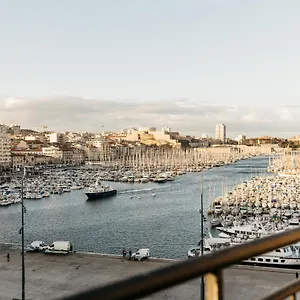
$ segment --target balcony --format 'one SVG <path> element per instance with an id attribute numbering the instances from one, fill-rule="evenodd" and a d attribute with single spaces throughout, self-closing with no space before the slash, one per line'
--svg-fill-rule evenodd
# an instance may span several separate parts
<path id="1" fill-rule="evenodd" d="M 177 263 L 137 276 L 86 291 L 60 299 L 69 300 L 92 300 L 101 299 L 105 300 L 130 299 L 138 299 L 166 289 L 186 282 L 199 277 L 203 278 L 205 294 L 203 299 L 210 300 L 220 300 L 224 299 L 223 286 L 223 270 L 243 260 L 248 259 L 297 242 L 300 240 L 300 227 L 246 243 L 240 245 L 215 252 L 211 254 Z M 300 289 L 300 279 L 293 281 L 287 285 L 278 288 L 278 290 L 267 296 L 260 298 L 266 300 L 276 300 L 289 298 L 290 299 L 296 299 L 296 294 Z M 200 279 L 199 281 L 199 290 L 200 288 Z M 240 299 L 243 299 L 242 294 Z"/>

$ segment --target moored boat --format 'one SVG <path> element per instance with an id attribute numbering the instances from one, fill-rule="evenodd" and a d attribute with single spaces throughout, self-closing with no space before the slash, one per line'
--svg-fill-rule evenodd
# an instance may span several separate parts
<path id="1" fill-rule="evenodd" d="M 287 268 L 296 269 L 300 268 L 300 259 L 298 255 L 297 256 L 297 251 L 293 251 L 293 246 L 288 246 L 276 249 L 270 252 L 254 257 L 241 261 L 239 264 L 258 266 L 274 267 L 279 268 Z M 237 245 L 237 244 L 231 242 L 231 240 L 227 238 L 205 238 L 203 245 L 203 255 L 207 254 L 212 253 L 216 251 Z M 201 255 L 201 246 L 193 246 L 188 249 L 188 258 L 196 257 Z"/>

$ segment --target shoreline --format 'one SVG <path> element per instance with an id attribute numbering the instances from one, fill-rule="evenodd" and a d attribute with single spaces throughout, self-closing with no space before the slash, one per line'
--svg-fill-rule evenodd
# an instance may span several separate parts
<path id="1" fill-rule="evenodd" d="M 67 257 L 69 261 L 70 260 L 80 258 L 86 258 L 105 259 L 122 261 L 126 261 L 134 263 L 166 263 L 166 264 L 183 262 L 189 258 L 176 258 L 174 259 L 170 258 L 150 257 L 140 262 L 139 261 L 129 260 L 128 256 L 124 257 L 121 255 L 105 253 L 91 252 L 85 252 L 75 251 L 77 252 L 66 254 L 68 255 L 49 254 L 47 255 L 41 252 L 25 252 L 25 261 L 27 256 L 29 258 L 34 256 L 38 257 L 43 256 L 47 259 L 52 260 L 51 258 L 55 258 L 62 259 Z M 240 264 L 236 264 L 231 266 L 225 269 L 233 269 L 244 270 L 261 271 L 268 272 L 283 273 L 293 274 L 298 270 L 294 269 L 284 268 L 279 268 L 259 266 L 244 265 Z M 17 249 L 8 248 L 4 251 L 2 248 L 3 244 L 0 244 L 0 254 L 6 254 L 6 252 L 12 253 L 13 255 L 19 253 L 21 249 L 17 248 Z M 8 246 L 8 243 L 3 245 Z"/>

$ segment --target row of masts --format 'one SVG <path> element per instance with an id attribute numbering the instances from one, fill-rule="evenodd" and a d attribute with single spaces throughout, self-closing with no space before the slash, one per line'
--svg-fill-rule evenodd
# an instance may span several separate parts
<path id="1" fill-rule="evenodd" d="M 285 152 L 271 156 L 270 155 L 269 161 L 269 165 L 268 169 L 270 172 L 279 173 L 283 173 L 292 175 L 296 175 L 300 174 L 300 151 L 285 151 Z"/>
<path id="2" fill-rule="evenodd" d="M 119 156 L 120 157 L 107 156 L 107 160 L 103 162 L 106 166 L 116 167 L 117 166 L 129 169 L 133 169 L 146 172 L 150 172 L 154 170 L 160 169 L 164 171 L 170 171 L 175 169 L 179 169 L 199 171 L 204 168 L 217 166 L 231 163 L 242 159 L 246 159 L 256 155 L 264 155 L 263 151 L 256 151 L 231 147 L 221 147 L 219 148 L 207 148 L 185 149 L 164 149 L 156 148 L 136 149 L 129 153 L 125 153 Z"/>

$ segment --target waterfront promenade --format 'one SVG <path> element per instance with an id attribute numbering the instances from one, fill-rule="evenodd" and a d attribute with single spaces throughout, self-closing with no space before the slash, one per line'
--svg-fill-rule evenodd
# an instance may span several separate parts
<path id="1" fill-rule="evenodd" d="M 152 270 L 166 266 L 167 264 L 174 263 L 174 260 L 151 259 L 147 261 L 135 262 L 120 257 L 106 256 L 95 254 L 86 254 L 78 253 L 67 256 L 49 256 L 44 254 L 32 253 L 26 253 L 26 299 L 34 300 L 43 299 L 54 299 L 94 287 Z M 274 290 L 295 279 L 295 271 L 291 270 L 255 270 L 241 266 L 241 267 L 226 269 L 224 273 L 225 279 L 225 299 L 237 300 L 238 299 L 248 300 L 253 299 L 258 299 Z M 0 300 L 20 299 L 21 291 L 21 257 L 19 251 L 10 251 L 10 263 L 6 259 L 7 250 L 2 249 L 0 253 Z M 190 282 L 150 296 L 144 299 L 192 299 L 190 300 L 199 299 L 199 290 L 200 278 Z"/>

